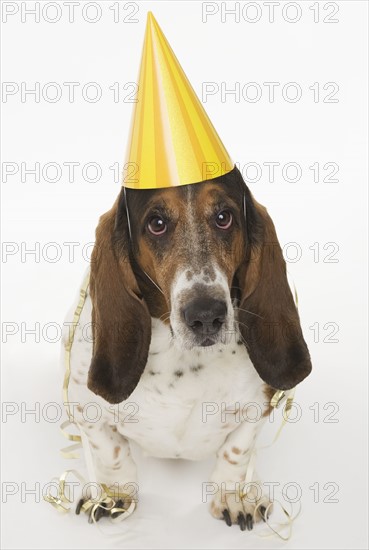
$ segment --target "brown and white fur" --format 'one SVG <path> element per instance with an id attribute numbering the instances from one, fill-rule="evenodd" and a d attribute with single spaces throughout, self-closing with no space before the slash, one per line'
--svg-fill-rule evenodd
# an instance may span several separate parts
<path id="1" fill-rule="evenodd" d="M 237 491 L 245 476 L 254 442 L 262 422 L 248 422 L 240 412 L 251 403 L 259 405 L 263 418 L 269 413 L 268 402 L 275 389 L 290 389 L 303 380 L 311 371 L 309 352 L 302 335 L 298 315 L 287 280 L 285 264 L 272 221 L 265 208 L 256 202 L 236 169 L 228 174 L 210 181 L 169 189 L 122 191 L 112 209 L 101 217 L 96 233 L 96 241 L 90 268 L 90 287 L 74 340 L 71 357 L 70 401 L 78 404 L 74 409 L 75 421 L 89 440 L 98 482 L 124 490 L 124 486 L 137 482 L 136 468 L 130 452 L 130 441 L 136 441 L 150 456 L 201 460 L 215 454 L 217 458 L 215 469 L 208 479 L 218 488 L 211 505 L 211 514 L 229 523 L 239 523 L 241 529 L 252 528 L 252 515 L 256 503 L 238 498 Z M 101 417 L 89 423 L 86 419 L 87 405 L 95 402 L 101 412 Z M 92 321 L 93 343 L 86 336 Z M 72 320 L 75 304 L 68 319 Z"/>

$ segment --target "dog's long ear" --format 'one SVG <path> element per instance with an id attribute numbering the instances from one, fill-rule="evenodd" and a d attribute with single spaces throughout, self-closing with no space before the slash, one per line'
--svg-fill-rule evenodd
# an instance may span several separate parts
<path id="1" fill-rule="evenodd" d="M 125 209 L 121 209 L 117 220 L 118 202 L 124 200 L 123 192 L 111 210 L 102 216 L 96 231 L 96 240 L 91 259 L 90 292 L 92 300 L 93 346 L 93 355 L 88 378 L 88 388 L 111 403 L 118 403 L 126 399 L 134 390 L 146 365 L 151 336 L 151 318 L 147 307 L 142 297 L 130 264 L 128 244 L 129 237 L 127 220 Z"/>
<path id="2" fill-rule="evenodd" d="M 242 290 L 239 313 L 240 329 L 251 360 L 261 378 L 269 385 L 276 389 L 291 389 L 308 376 L 312 368 L 308 349 L 303 337 L 298 314 L 288 282 L 285 263 L 273 223 L 265 208 L 256 202 L 248 191 L 247 209 L 252 226 L 248 223 L 247 233 L 248 233 L 249 250 L 246 266 L 243 270 L 241 286 Z"/>

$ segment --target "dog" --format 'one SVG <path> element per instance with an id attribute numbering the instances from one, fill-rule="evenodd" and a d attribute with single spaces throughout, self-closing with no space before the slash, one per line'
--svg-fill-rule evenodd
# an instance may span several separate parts
<path id="1" fill-rule="evenodd" d="M 96 232 L 96 242 L 91 258 L 89 287 L 71 351 L 71 376 L 69 384 L 69 401 L 78 404 L 74 411 L 74 421 L 89 441 L 97 481 L 127 494 L 126 488 L 137 482 L 136 468 L 130 452 L 130 441 L 134 441 L 148 454 L 155 457 L 200 460 L 216 455 L 216 466 L 209 478 L 216 488 L 210 507 L 211 514 L 230 525 L 238 524 L 242 530 L 252 529 L 254 521 L 263 518 L 268 501 L 260 495 L 254 499 L 240 499 L 237 492 L 245 477 L 256 438 L 270 411 L 269 401 L 275 391 L 292 389 L 308 376 L 312 368 L 308 349 L 303 337 L 298 314 L 286 275 L 286 267 L 273 223 L 265 208 L 254 199 L 236 166 L 231 172 L 215 179 L 178 187 L 145 190 L 123 189 L 112 208 L 101 217 Z M 240 412 L 251 403 L 256 404 L 261 412 L 260 422 L 248 421 Z M 85 410 L 91 402 L 99 406 L 100 416 L 90 422 Z M 86 338 L 86 326 L 92 327 L 93 338 Z M 67 321 L 73 320 L 74 305 Z M 261 498 L 258 515 L 253 514 Z"/>

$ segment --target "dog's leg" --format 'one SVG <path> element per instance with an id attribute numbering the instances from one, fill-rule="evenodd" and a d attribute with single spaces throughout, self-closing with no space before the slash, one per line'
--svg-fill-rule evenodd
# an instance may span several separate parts
<path id="1" fill-rule="evenodd" d="M 116 426 L 107 422 L 89 423 L 78 424 L 88 439 L 97 483 L 106 485 L 114 499 L 119 502 L 118 507 L 128 508 L 132 500 L 137 501 L 138 495 L 138 490 L 136 466 L 132 458 L 128 440 L 119 433 Z M 85 499 L 93 496 L 91 490 L 88 495 L 84 495 Z M 105 514 L 101 512 L 97 515 L 97 519 Z M 81 505 L 81 500 L 77 508 L 77 514 Z M 122 495 L 126 495 L 122 500 Z"/>
<path id="2" fill-rule="evenodd" d="M 249 492 L 242 499 L 242 492 L 245 487 L 245 477 L 251 464 L 254 443 L 262 422 L 255 423 L 243 422 L 238 428 L 229 435 L 217 454 L 217 462 L 211 478 L 210 492 L 213 496 L 210 509 L 212 515 L 217 518 L 224 519 L 229 526 L 237 522 L 242 530 L 252 530 L 254 522 L 264 518 L 266 508 L 269 504 L 269 500 L 262 494 L 261 483 L 257 481 L 257 476 L 254 472 L 250 480 L 253 484 L 247 486 Z M 254 518 L 255 507 L 259 505 L 257 510 Z"/>

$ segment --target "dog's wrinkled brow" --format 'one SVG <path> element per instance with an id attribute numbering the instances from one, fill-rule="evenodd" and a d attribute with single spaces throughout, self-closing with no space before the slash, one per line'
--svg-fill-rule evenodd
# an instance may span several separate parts
<path id="1" fill-rule="evenodd" d="M 149 213 L 165 213 L 169 216 L 173 215 L 174 210 L 173 205 L 180 204 L 183 200 L 181 197 L 180 189 L 172 188 L 168 190 L 159 189 L 155 190 L 140 190 L 139 192 L 131 191 L 128 195 L 128 205 L 134 219 L 142 221 Z"/>
<path id="2" fill-rule="evenodd" d="M 142 222 L 148 217 L 156 214 L 162 216 L 166 218 L 172 218 L 174 214 L 173 209 L 169 206 L 165 200 L 161 199 L 156 200 L 154 199 L 149 202 L 142 215 Z"/>

